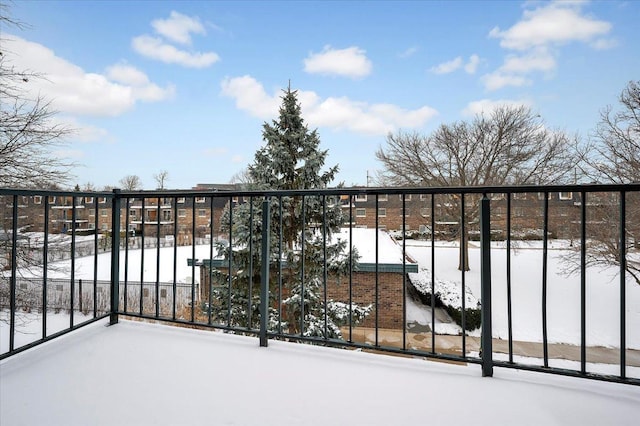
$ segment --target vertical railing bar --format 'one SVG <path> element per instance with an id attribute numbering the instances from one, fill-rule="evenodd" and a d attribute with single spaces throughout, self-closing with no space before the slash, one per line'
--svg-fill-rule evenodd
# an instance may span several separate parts
<path id="1" fill-rule="evenodd" d="M 512 308 L 512 293 L 511 252 L 511 237 L 512 219 L 511 215 L 512 209 L 511 203 L 512 199 L 512 194 L 508 192 L 507 197 L 507 248 L 506 257 L 507 291 L 507 309 L 508 341 L 509 363 L 513 363 L 513 326 L 512 319 L 513 321 Z"/>
<path id="2" fill-rule="evenodd" d="M 431 194 L 431 294 L 430 298 L 431 310 L 431 353 L 435 355 L 435 338 L 436 334 L 435 321 L 435 194 Z"/>
<path id="3" fill-rule="evenodd" d="M 492 326 L 491 261 L 491 241 L 490 200 L 485 192 L 481 201 L 481 212 L 480 216 L 481 228 L 481 329 L 481 350 L 482 376 L 487 377 L 493 376 L 493 353 L 492 346 L 493 342 L 492 331 Z"/>
<path id="4" fill-rule="evenodd" d="M 374 294 L 375 316 L 375 347 L 379 346 L 379 195 L 375 193 L 375 289 Z"/>
<path id="5" fill-rule="evenodd" d="M 282 202 L 283 198 L 282 195 L 278 195 L 279 209 L 279 230 L 278 253 L 278 317 L 279 321 L 278 328 L 278 333 L 282 335 L 282 301 L 283 279 L 282 259 L 283 237 L 283 219 L 282 215 L 283 213 Z"/>
<path id="6" fill-rule="evenodd" d="M 128 260 L 129 254 L 129 237 L 130 215 L 130 198 L 126 198 L 125 206 L 126 210 L 125 215 L 125 256 L 124 263 L 125 261 L 124 276 L 124 297 L 123 306 L 124 312 L 128 312 L 128 269 L 129 264 Z M 97 207 L 96 209 L 96 218 L 97 216 Z"/>
<path id="7" fill-rule="evenodd" d="M 548 356 L 547 321 L 547 283 L 548 239 L 549 206 L 549 193 L 544 191 L 543 232 L 544 235 L 543 240 L 543 253 L 542 276 L 542 322 L 543 344 L 543 357 L 544 367 L 548 369 Z"/>
<path id="8" fill-rule="evenodd" d="M 79 294 L 78 301 L 78 310 L 79 314 L 83 312 L 82 294 L 83 292 L 83 283 L 82 279 L 79 279 L 78 282 L 78 296 Z"/>
<path id="9" fill-rule="evenodd" d="M 248 290 L 247 313 L 248 317 L 247 328 L 250 329 L 252 328 L 252 309 L 253 305 L 252 303 L 253 281 L 253 269 L 254 265 L 253 258 L 253 250 L 254 228 L 254 208 L 253 204 L 254 200 L 253 196 L 250 196 L 249 199 L 250 206 L 249 207 L 249 263 L 248 286 Z"/>
<path id="10" fill-rule="evenodd" d="M 228 267 L 228 286 L 227 321 L 227 327 L 231 327 L 231 307 L 232 299 L 231 295 L 232 279 L 233 243 L 233 198 L 231 195 L 229 198 L 229 228 Z"/>
<path id="11" fill-rule="evenodd" d="M 581 217 L 580 221 L 581 225 L 580 262 L 580 285 L 581 290 L 580 301 L 581 335 L 581 358 L 580 356 L 581 373 L 586 375 L 586 292 L 586 210 L 587 196 L 584 190 L 581 193 L 581 206 L 580 213 Z"/>
<path id="12" fill-rule="evenodd" d="M 15 345 L 15 319 L 16 307 L 17 263 L 17 250 L 18 214 L 18 195 L 14 194 L 12 198 L 13 205 L 12 208 L 12 240 L 11 263 L 10 295 L 10 335 L 9 352 L 13 352 Z"/>
<path id="13" fill-rule="evenodd" d="M 74 310 L 75 306 L 74 302 L 75 290 L 75 259 L 76 255 L 75 251 L 76 239 L 75 229 L 76 221 L 76 196 L 72 196 L 71 199 L 72 203 L 71 234 L 71 265 L 70 278 L 71 282 L 70 289 L 70 328 L 72 328 L 74 324 Z M 79 295 L 80 300 L 81 295 Z"/>
<path id="14" fill-rule="evenodd" d="M 97 316 L 97 292 L 98 270 L 98 227 L 97 220 L 98 216 L 97 211 L 97 197 L 93 197 L 94 205 L 94 261 L 94 265 L 93 272 L 94 270 L 93 283 L 93 317 L 96 318 Z"/>
<path id="15" fill-rule="evenodd" d="M 460 193 L 461 205 L 460 203 L 461 211 L 461 235 L 460 239 L 461 243 L 461 280 L 462 292 L 461 303 L 462 309 L 461 313 L 462 339 L 462 354 L 463 358 L 466 358 L 466 333 L 467 335 L 466 326 L 466 275 L 468 251 L 466 233 L 465 206 L 465 193 Z"/>
<path id="16" fill-rule="evenodd" d="M 157 199 L 157 208 L 156 215 L 157 225 L 156 229 L 157 233 L 156 242 L 157 247 L 156 254 L 156 272 L 155 295 L 155 316 L 157 319 L 160 315 L 160 293 L 159 289 L 160 285 L 160 240 L 160 233 L 161 227 L 160 223 L 161 219 L 161 199 L 159 196 Z"/>
<path id="17" fill-rule="evenodd" d="M 349 295 L 349 337 L 348 342 L 353 342 L 352 336 L 353 334 L 353 196 L 349 196 L 349 264 L 349 287 L 348 291 Z"/>
<path id="18" fill-rule="evenodd" d="M 619 261 L 620 267 L 620 379 L 626 379 L 626 270 L 627 266 L 626 255 L 626 192 L 623 190 L 620 191 L 620 226 L 620 257 Z"/>
<path id="19" fill-rule="evenodd" d="M 301 224 L 302 228 L 301 233 L 301 272 L 300 278 L 301 282 L 300 307 L 301 311 L 300 316 L 300 336 L 304 336 L 304 330 L 305 308 L 304 304 L 305 290 L 304 282 L 305 280 L 305 247 L 306 239 L 305 232 L 306 210 L 306 199 L 304 195 L 302 195 L 302 203 Z"/>
<path id="20" fill-rule="evenodd" d="M 48 300 L 47 302 L 48 272 L 48 255 L 49 233 L 49 197 L 44 195 L 44 231 L 43 254 L 43 312 L 42 335 L 43 340 L 47 335 L 47 308 Z"/>
<path id="21" fill-rule="evenodd" d="M 402 293 L 402 314 L 403 346 L 403 350 L 407 350 L 407 317 L 406 294 L 406 284 L 407 286 L 406 277 L 406 194 L 402 192 L 402 227 L 403 231 L 402 248 L 402 286 L 403 284 Z"/>
<path id="22" fill-rule="evenodd" d="M 268 342 L 267 329 L 269 313 L 269 282 L 270 260 L 270 208 L 270 200 L 265 196 L 262 205 L 262 230 L 261 271 L 260 304 L 260 325 L 259 338 L 261 347 L 268 347 Z"/>
<path id="23" fill-rule="evenodd" d="M 212 305 L 213 301 L 212 292 L 212 286 L 213 268 L 211 262 L 214 257 L 213 251 L 214 245 L 215 226 L 214 207 L 214 199 L 213 194 L 210 198 L 210 210 L 209 214 L 210 220 L 210 238 L 209 265 L 207 269 L 209 273 L 208 282 L 208 287 L 207 291 L 208 295 L 208 304 L 207 308 L 208 314 L 208 324 L 211 325 L 212 323 Z"/>
<path id="24" fill-rule="evenodd" d="M 172 290 L 173 294 L 172 307 L 172 319 L 175 320 L 176 319 L 177 297 L 177 251 L 178 243 L 177 239 L 178 235 L 178 221 L 179 219 L 177 202 L 178 198 L 177 196 L 174 196 L 172 200 L 173 207 L 172 211 L 174 227 L 173 225 L 173 271 Z"/>
<path id="25" fill-rule="evenodd" d="M 146 198 L 143 196 L 141 199 L 141 252 L 140 275 L 140 282 L 139 305 L 139 314 L 143 316 L 144 297 L 143 299 L 144 287 L 144 275 L 145 241 L 145 210 Z"/>
<path id="26" fill-rule="evenodd" d="M 113 189 L 112 210 L 111 225 L 112 223 L 111 242 L 111 302 L 110 325 L 114 325 L 118 322 L 119 302 L 119 239 L 121 200 L 120 189 Z M 116 230 L 119 232 L 114 232 Z"/>
<path id="27" fill-rule="evenodd" d="M 327 281 L 328 277 L 327 264 L 327 237 L 326 214 L 326 197 L 324 194 L 322 197 L 323 219 L 322 223 L 323 227 L 323 286 L 324 320 L 324 338 L 327 339 L 328 337 L 327 331 L 328 327 L 327 310 L 327 305 L 328 301 L 327 294 Z"/>
<path id="28" fill-rule="evenodd" d="M 192 204 L 192 222 L 191 237 L 192 243 L 192 256 L 193 261 L 191 267 L 192 268 L 191 275 L 191 323 L 195 322 L 195 310 L 196 306 L 195 295 L 195 277 L 196 255 L 195 247 L 196 245 L 196 198 L 191 196 Z"/>

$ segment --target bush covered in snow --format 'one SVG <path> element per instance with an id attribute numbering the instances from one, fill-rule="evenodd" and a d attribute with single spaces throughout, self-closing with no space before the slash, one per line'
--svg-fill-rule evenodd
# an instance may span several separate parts
<path id="1" fill-rule="evenodd" d="M 454 282 L 444 281 L 436 279 L 434 287 L 435 299 L 435 303 L 436 307 L 442 307 L 458 325 L 462 326 L 462 290 L 460 282 Z M 427 305 L 431 305 L 431 274 L 428 269 L 422 268 L 418 273 L 408 273 L 409 280 L 421 301 Z M 465 287 L 465 330 L 472 331 L 480 327 L 481 323 L 481 315 L 480 302 L 471 292 L 468 287 Z"/>

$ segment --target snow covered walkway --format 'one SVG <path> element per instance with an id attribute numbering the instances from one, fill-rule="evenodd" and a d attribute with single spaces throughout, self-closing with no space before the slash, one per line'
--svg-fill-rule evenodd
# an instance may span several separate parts
<path id="1" fill-rule="evenodd" d="M 493 378 L 482 378 L 479 365 L 465 366 L 275 341 L 269 341 L 269 348 L 260 348 L 256 338 L 121 320 L 118 325 L 107 327 L 100 322 L 0 362 L 0 424 L 5 425 L 231 425 L 309 425 L 472 424 L 477 425 L 524 424 L 571 425 L 635 424 L 640 416 L 640 387 L 498 368 Z"/>

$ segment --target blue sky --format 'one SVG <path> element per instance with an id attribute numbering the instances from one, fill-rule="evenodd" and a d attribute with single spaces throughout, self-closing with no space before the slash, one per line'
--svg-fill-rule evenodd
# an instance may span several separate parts
<path id="1" fill-rule="evenodd" d="M 289 84 L 298 91 L 306 122 L 319 131 L 322 148 L 329 150 L 326 166 L 340 164 L 339 181 L 362 186 L 379 167 L 374 151 L 385 144 L 385 135 L 398 129 L 428 133 L 442 123 L 466 120 L 501 103 L 526 104 L 542 116 L 548 126 L 587 137 L 597 123 L 601 109 L 615 101 L 629 80 L 640 79 L 640 1 L 509 2 L 384 2 L 223 2 L 17 1 L 11 5 L 11 16 L 30 25 L 28 29 L 2 28 L 3 51 L 8 51 L 15 65 L 46 74 L 48 79 L 30 82 L 30 92 L 48 97 L 59 112 L 56 119 L 78 129 L 65 148 L 55 153 L 78 162 L 72 184 L 115 185 L 126 175 L 138 174 L 147 190 L 155 188 L 154 173 L 169 171 L 168 188 L 189 188 L 199 183 L 225 183 L 247 166 L 262 143 L 262 123 L 276 118 L 282 89 Z"/>

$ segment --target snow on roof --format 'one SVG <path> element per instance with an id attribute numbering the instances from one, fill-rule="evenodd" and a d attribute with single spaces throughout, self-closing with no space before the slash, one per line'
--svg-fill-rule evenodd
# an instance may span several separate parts
<path id="1" fill-rule="evenodd" d="M 403 264 L 403 252 L 402 248 L 386 231 L 373 229 L 363 228 L 352 228 L 351 233 L 353 245 L 357 250 L 360 256 L 359 263 L 376 263 L 376 233 L 378 241 L 377 247 L 378 263 L 383 264 Z M 350 232 L 349 228 L 343 228 L 339 234 L 337 239 L 349 241 L 350 236 Z M 407 258 L 405 263 L 416 263 L 411 258 Z"/>

